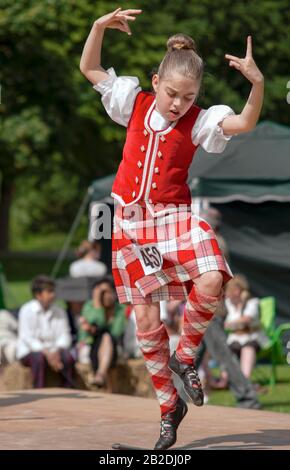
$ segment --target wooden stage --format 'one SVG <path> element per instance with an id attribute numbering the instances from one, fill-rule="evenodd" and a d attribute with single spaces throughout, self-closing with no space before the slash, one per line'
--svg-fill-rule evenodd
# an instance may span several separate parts
<path id="1" fill-rule="evenodd" d="M 47 388 L 42 390 L 28 390 L 16 392 L 1 392 L 0 397 L 0 450 L 58 449 L 109 450 L 113 442 L 122 442 L 148 449 L 152 449 L 159 435 L 159 408 L 157 400 L 121 395 L 73 390 Z M 193 449 L 262 449 L 278 449 L 283 450 L 290 449 L 290 415 L 288 414 L 205 405 L 199 409 L 190 403 L 188 413 L 179 429 L 177 442 L 173 448 L 182 450 Z"/>

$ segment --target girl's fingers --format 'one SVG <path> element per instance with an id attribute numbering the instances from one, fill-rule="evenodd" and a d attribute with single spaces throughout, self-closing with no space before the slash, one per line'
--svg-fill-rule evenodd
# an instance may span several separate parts
<path id="1" fill-rule="evenodd" d="M 225 58 L 230 59 L 237 61 L 240 61 L 240 58 L 237 57 L 232 55 L 226 54 L 225 53 Z"/>
<path id="2" fill-rule="evenodd" d="M 128 34 L 128 33 L 122 25 L 121 25 L 117 27 L 118 31 L 119 29 L 120 31 Z"/>
<path id="3" fill-rule="evenodd" d="M 130 35 L 132 34 L 130 29 L 126 23 L 121 21 L 117 21 L 119 22 L 116 22 L 110 26 L 108 26 L 114 28 L 112 29 L 117 29 Z"/>
<path id="4" fill-rule="evenodd" d="M 110 27 L 116 28 L 131 35 L 132 34 L 130 28 L 128 24 L 128 21 L 135 21 L 136 17 L 134 15 L 140 14 L 143 11 L 140 9 L 133 9 L 123 10 L 123 12 L 121 7 L 120 7 L 115 10 L 115 11 L 111 13 L 110 20 Z"/>
<path id="5" fill-rule="evenodd" d="M 132 16 L 130 16 L 124 15 L 124 17 L 128 22 L 128 20 L 131 21 L 135 21 L 136 19 L 136 17 Z"/>
<path id="6" fill-rule="evenodd" d="M 246 57 L 252 57 L 252 40 L 251 36 L 248 36 L 247 39 L 247 46 Z"/>
<path id="7" fill-rule="evenodd" d="M 114 16 L 119 12 L 121 11 L 121 7 L 117 8 L 114 12 L 112 12 L 113 17 Z"/>
<path id="8" fill-rule="evenodd" d="M 126 18 L 128 20 L 133 20 L 133 22 L 136 18 L 135 15 L 139 14 L 143 10 L 123 10 L 119 9 L 116 14 L 117 16 Z"/>
<path id="9" fill-rule="evenodd" d="M 129 34 L 130 35 L 132 34 L 130 29 L 129 26 L 125 20 L 120 20 L 120 22 L 123 28 L 123 31 Z"/>
<path id="10" fill-rule="evenodd" d="M 238 70 L 242 69 L 241 68 L 241 64 L 237 62 L 231 60 L 229 63 L 229 66 L 236 68 Z"/>
<path id="11" fill-rule="evenodd" d="M 129 20 L 130 21 L 135 21 L 136 19 L 136 17 L 128 16 L 129 15 L 124 15 L 123 12 L 117 15 L 117 17 L 121 19 L 123 19 L 127 21 Z"/>
<path id="12" fill-rule="evenodd" d="M 123 12 L 121 13 L 126 14 L 139 14 L 143 11 L 140 9 L 126 9 L 128 10 L 123 10 Z"/>

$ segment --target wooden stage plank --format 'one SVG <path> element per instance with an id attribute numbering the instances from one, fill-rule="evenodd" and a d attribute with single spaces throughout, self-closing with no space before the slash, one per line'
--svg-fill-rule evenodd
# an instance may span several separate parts
<path id="1" fill-rule="evenodd" d="M 78 390 L 50 389 L 17 391 L 0 393 L 0 450 L 26 449 L 56 449 L 109 450 L 114 442 L 121 442 L 151 450 L 159 436 L 159 408 L 157 400 L 121 395 L 90 392 Z M 172 449 L 273 449 L 290 450 L 290 414 L 212 406 L 208 405 L 198 408 L 190 404 L 188 413 L 179 429 L 177 442 Z"/>

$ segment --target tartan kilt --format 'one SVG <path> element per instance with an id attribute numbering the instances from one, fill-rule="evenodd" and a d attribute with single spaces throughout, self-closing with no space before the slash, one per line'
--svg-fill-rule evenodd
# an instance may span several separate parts
<path id="1" fill-rule="evenodd" d="M 194 279 L 204 273 L 211 271 L 220 271 L 223 276 L 223 286 L 234 276 L 219 246 L 214 230 L 205 220 L 192 213 L 192 207 L 183 205 L 181 209 L 153 217 L 143 205 L 139 204 L 124 207 L 117 203 L 114 210 L 112 241 L 112 272 L 118 297 L 120 303 L 149 304 L 163 300 L 187 300 L 188 295 L 192 288 Z M 162 255 L 162 267 L 156 272 L 149 274 L 145 274 L 140 259 L 136 253 L 136 246 L 143 247 L 149 243 L 154 244 Z M 136 218 L 136 207 L 138 214 Z"/>

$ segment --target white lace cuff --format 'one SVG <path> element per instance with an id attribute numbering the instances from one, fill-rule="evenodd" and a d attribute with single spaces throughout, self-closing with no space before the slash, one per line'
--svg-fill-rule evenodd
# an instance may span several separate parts
<path id="1" fill-rule="evenodd" d="M 231 139 L 232 135 L 224 135 L 223 130 L 220 124 L 226 116 L 233 115 L 236 113 L 228 106 L 224 105 L 215 105 L 206 110 L 201 110 L 192 130 L 192 140 L 195 146 L 199 144 L 209 153 L 221 153 L 225 149 L 227 142 Z"/>
<path id="2" fill-rule="evenodd" d="M 127 127 L 133 110 L 134 104 L 137 94 L 141 91 L 141 87 L 139 85 L 139 81 L 137 77 L 125 76 L 117 76 L 113 67 L 112 67 L 105 71 L 109 74 L 109 77 L 103 80 L 96 85 L 93 86 L 94 89 L 102 94 L 102 102 L 111 119 L 120 124 Z"/>

